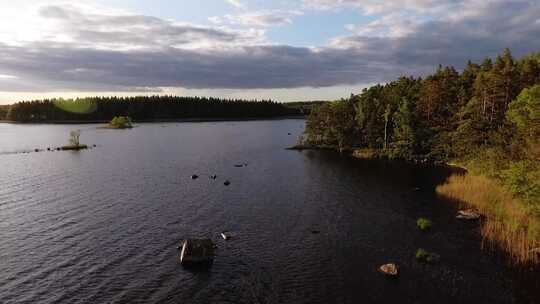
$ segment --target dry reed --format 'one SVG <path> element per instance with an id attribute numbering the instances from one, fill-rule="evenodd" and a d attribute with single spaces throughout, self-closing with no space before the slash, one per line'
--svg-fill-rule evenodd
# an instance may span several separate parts
<path id="1" fill-rule="evenodd" d="M 536 264 L 540 262 L 538 250 L 533 250 L 540 247 L 540 218 L 529 212 L 524 204 L 514 197 L 503 187 L 495 181 L 485 177 L 468 173 L 464 175 L 452 175 L 445 184 L 438 186 L 436 190 L 438 194 L 463 203 L 478 210 L 486 218 L 482 223 L 481 233 L 484 239 L 484 244 L 500 247 L 510 255 L 512 261 L 521 264 Z"/>

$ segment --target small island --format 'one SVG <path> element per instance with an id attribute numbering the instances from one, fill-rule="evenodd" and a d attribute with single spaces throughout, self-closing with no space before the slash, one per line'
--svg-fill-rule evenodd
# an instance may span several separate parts
<path id="1" fill-rule="evenodd" d="M 88 145 L 80 144 L 80 139 L 81 131 L 79 130 L 75 130 L 70 132 L 69 143 L 68 145 L 64 146 L 63 145 L 60 149 L 64 151 L 76 151 L 81 150 L 88 149 Z"/>
<path id="2" fill-rule="evenodd" d="M 112 129 L 129 129 L 133 128 L 133 126 L 131 118 L 127 116 L 115 116 L 105 128 Z"/>

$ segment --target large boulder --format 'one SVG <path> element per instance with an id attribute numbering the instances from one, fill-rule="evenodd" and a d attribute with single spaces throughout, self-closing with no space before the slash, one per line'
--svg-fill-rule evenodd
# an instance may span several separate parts
<path id="1" fill-rule="evenodd" d="M 181 264 L 185 266 L 213 264 L 215 244 L 209 239 L 188 239 L 182 241 L 179 247 L 180 251 L 180 260 Z"/>

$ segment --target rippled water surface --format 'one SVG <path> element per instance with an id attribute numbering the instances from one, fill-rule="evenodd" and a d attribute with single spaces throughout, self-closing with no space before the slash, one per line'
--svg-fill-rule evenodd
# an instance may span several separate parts
<path id="1" fill-rule="evenodd" d="M 454 220 L 455 206 L 435 197 L 432 190 L 448 174 L 447 170 L 354 160 L 331 153 L 287 151 L 283 148 L 292 145 L 305 126 L 302 120 L 234 122 L 145 124 L 131 130 L 104 130 L 92 125 L 22 125 L 0 124 L 0 303 L 520 303 L 524 298 L 519 294 L 522 288 L 499 258 L 481 252 L 477 226 Z M 176 247 L 180 239 L 189 237 L 210 237 L 219 245 L 214 266 L 206 271 L 187 271 L 179 265 Z M 72 129 L 82 129 L 81 142 L 98 146 L 84 152 L 21 152 L 63 145 Z M 442 259 L 438 265 L 425 265 L 415 261 L 414 252 L 420 247 L 439 253 Z M 390 281 L 377 272 L 378 265 L 396 261 L 401 267 L 401 277 Z M 420 233 L 414 224 L 419 216 L 427 216 L 435 222 L 431 233 Z M 219 238 L 219 231 L 229 230 L 235 235 L 228 243 Z M 248 163 L 248 167 L 236 168 L 235 163 Z M 232 181 L 229 187 L 222 185 L 225 179 Z M 210 174 L 218 174 L 217 180 L 208 179 Z M 192 181 L 191 174 L 198 174 L 200 178 Z"/>

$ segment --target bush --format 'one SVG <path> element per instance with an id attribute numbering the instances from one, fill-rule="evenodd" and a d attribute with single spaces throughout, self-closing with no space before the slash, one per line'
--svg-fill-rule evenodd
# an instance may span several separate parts
<path id="1" fill-rule="evenodd" d="M 426 260 L 429 255 L 429 253 L 425 250 L 422 248 L 418 248 L 416 252 L 416 259 L 419 260 L 423 261 Z"/>
<path id="2" fill-rule="evenodd" d="M 432 222 L 429 220 L 425 218 L 419 218 L 416 223 L 418 228 L 423 231 L 429 230 L 432 226 Z"/>
<path id="3" fill-rule="evenodd" d="M 537 204 L 540 200 L 540 167 L 532 161 L 528 160 L 524 160 L 510 164 L 509 169 L 503 171 L 502 176 L 505 183 L 510 189 L 513 194 L 522 198 L 523 200 L 532 205 Z"/>

